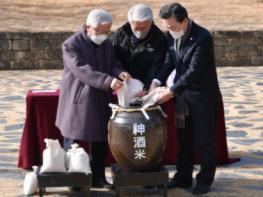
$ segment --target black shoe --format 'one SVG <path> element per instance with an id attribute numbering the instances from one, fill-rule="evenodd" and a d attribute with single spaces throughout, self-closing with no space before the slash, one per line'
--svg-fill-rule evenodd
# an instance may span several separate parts
<path id="1" fill-rule="evenodd" d="M 156 189 L 157 190 L 165 188 L 164 187 L 164 185 L 157 185 L 153 186 L 142 186 L 146 189 Z"/>
<path id="2" fill-rule="evenodd" d="M 210 185 L 206 184 L 202 184 L 198 183 L 200 184 L 197 183 L 194 188 L 192 192 L 192 194 L 197 195 L 201 194 L 205 194 L 209 192 L 210 190 Z"/>
<path id="3" fill-rule="evenodd" d="M 176 188 L 174 187 L 183 188 L 187 188 L 192 187 L 192 179 L 186 180 L 183 181 L 183 180 L 178 181 L 178 179 L 174 178 L 168 183 L 167 188 Z"/>
<path id="4" fill-rule="evenodd" d="M 111 185 L 108 181 L 107 183 L 107 180 L 103 178 L 98 180 L 93 180 L 92 187 L 97 188 L 113 189 L 112 188 L 112 183 Z"/>
<path id="5" fill-rule="evenodd" d="M 75 192 L 81 191 L 85 188 L 81 187 L 69 187 L 69 189 L 70 191 Z"/>
<path id="6" fill-rule="evenodd" d="M 165 186 L 161 185 L 153 185 L 155 186 L 151 185 L 146 185 L 148 186 L 143 186 L 143 188 L 148 189 L 161 189 Z"/>
<path id="7" fill-rule="evenodd" d="M 143 186 L 143 188 L 148 189 L 152 189 L 156 187 L 157 186 L 148 185 L 147 186 Z"/>

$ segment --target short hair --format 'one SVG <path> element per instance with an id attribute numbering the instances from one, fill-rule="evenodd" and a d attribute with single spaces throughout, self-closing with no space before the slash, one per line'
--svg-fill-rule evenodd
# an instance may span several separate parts
<path id="1" fill-rule="evenodd" d="M 153 20 L 153 14 L 152 9 L 148 6 L 142 4 L 139 4 L 135 5 L 129 9 L 128 14 L 128 20 L 129 22 L 136 21 L 142 22 L 144 21 Z"/>
<path id="2" fill-rule="evenodd" d="M 171 3 L 166 5 L 161 8 L 159 13 L 159 17 L 163 19 L 167 19 L 172 17 L 176 19 L 176 21 L 181 22 L 186 18 L 188 18 L 188 14 L 187 11 L 181 4 L 177 3 Z"/>
<path id="3" fill-rule="evenodd" d="M 92 9 L 94 10 L 90 11 L 89 15 L 87 17 L 86 23 L 88 26 L 95 27 L 95 28 L 99 26 L 97 25 L 104 24 L 108 24 L 112 23 L 112 15 L 108 12 L 104 10 L 100 9 Z"/>

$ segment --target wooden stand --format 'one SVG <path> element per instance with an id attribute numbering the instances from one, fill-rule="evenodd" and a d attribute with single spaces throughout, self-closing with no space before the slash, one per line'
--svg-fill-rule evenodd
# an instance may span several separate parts
<path id="1" fill-rule="evenodd" d="M 120 192 L 119 192 L 121 187 L 138 186 L 154 186 L 157 188 L 161 188 L 163 193 L 163 197 L 167 197 L 167 193 L 168 175 L 168 170 L 163 166 L 159 168 L 154 171 L 148 172 L 132 172 L 130 173 L 122 172 L 118 164 L 113 164 L 111 167 L 113 179 L 113 184 L 117 193 L 118 196 L 120 196 Z"/>
<path id="2" fill-rule="evenodd" d="M 37 176 L 39 191 L 39 197 L 43 197 L 44 192 L 46 187 L 83 187 L 87 188 L 90 197 L 90 188 L 92 184 L 92 176 L 91 174 L 79 173 L 40 173 L 38 172 Z"/>

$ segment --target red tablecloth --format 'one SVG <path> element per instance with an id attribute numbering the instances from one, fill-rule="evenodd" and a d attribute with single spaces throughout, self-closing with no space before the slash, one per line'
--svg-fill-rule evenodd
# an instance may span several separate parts
<path id="1" fill-rule="evenodd" d="M 26 118 L 21 141 L 18 162 L 18 167 L 27 169 L 32 167 L 34 165 L 40 165 L 42 162 L 42 152 L 45 147 L 44 138 L 59 139 L 62 145 L 62 137 L 59 130 L 54 126 L 59 94 L 59 90 L 52 92 L 33 92 L 30 90 L 27 95 L 26 100 Z M 168 116 L 167 120 L 168 130 L 167 143 L 162 162 L 165 164 L 175 164 L 178 151 L 177 134 L 174 123 L 174 107 L 171 101 L 163 105 Z M 226 138 L 226 133 L 223 103 L 221 100 L 219 107 L 217 125 L 217 164 L 227 164 L 240 160 L 238 159 L 230 159 L 228 156 L 228 152 Z M 107 165 L 115 162 L 109 150 L 107 158 Z M 199 157 L 197 152 L 195 155 L 195 163 L 199 163 Z M 88 152 L 88 147 L 87 143 L 83 143 L 86 149 Z"/>

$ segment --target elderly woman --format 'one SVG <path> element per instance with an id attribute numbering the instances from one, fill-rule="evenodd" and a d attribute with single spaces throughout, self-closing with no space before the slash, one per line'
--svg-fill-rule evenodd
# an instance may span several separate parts
<path id="1" fill-rule="evenodd" d="M 122 82 L 118 79 L 127 80 L 130 76 L 116 63 L 114 51 L 111 42 L 107 39 L 112 25 L 112 15 L 104 10 L 96 9 L 89 13 L 86 24 L 80 30 L 65 41 L 62 46 L 64 69 L 61 86 L 56 122 L 56 126 L 60 129 L 64 139 L 64 147 L 67 151 L 71 144 L 80 141 L 86 141 L 90 142 L 91 168 L 93 175 L 93 187 L 103 187 L 109 185 L 105 178 L 105 162 L 107 147 L 107 123 L 111 112 L 108 106 L 111 98 L 111 90 L 117 90 L 122 86 Z"/>
<path id="2" fill-rule="evenodd" d="M 164 59 L 166 50 L 166 38 L 162 31 L 153 23 L 153 16 L 151 8 L 145 5 L 138 4 L 130 8 L 128 12 L 128 22 L 118 29 L 114 35 L 113 39 L 113 43 L 115 50 L 116 55 L 118 60 L 122 63 L 123 67 L 130 73 L 133 78 L 137 78 L 144 83 L 144 91 L 140 95 L 142 96 L 147 93 L 151 83 L 157 72 L 160 68 Z"/>

